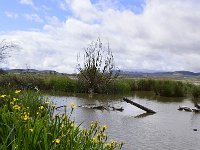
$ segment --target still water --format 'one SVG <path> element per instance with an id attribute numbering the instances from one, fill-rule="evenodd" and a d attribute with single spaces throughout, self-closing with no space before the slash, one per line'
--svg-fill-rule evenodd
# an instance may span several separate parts
<path id="1" fill-rule="evenodd" d="M 126 97 L 153 110 L 158 113 L 151 115 L 146 115 L 144 111 L 132 105 L 122 101 L 123 96 L 117 95 L 96 95 L 91 98 L 88 97 L 88 95 L 58 96 L 49 96 L 51 101 L 53 101 L 58 106 L 65 105 L 69 106 L 69 102 L 74 102 L 76 106 L 80 105 L 95 104 L 102 104 L 109 105 L 117 107 L 123 107 L 125 111 L 121 112 L 117 111 L 97 110 L 86 108 L 76 107 L 72 117 L 78 124 L 83 122 L 82 126 L 87 127 L 91 121 L 99 120 L 100 126 L 105 124 L 109 127 L 107 132 L 109 135 L 110 139 L 114 139 L 120 141 L 124 141 L 123 150 L 200 150 L 200 113 L 198 114 L 191 112 L 178 111 L 177 108 L 180 106 L 187 106 L 192 108 L 195 106 L 189 98 L 167 98 L 157 97 L 149 92 L 137 92 L 131 95 L 126 95 Z M 59 113 L 63 113 L 63 107 L 57 110 Z M 197 131 L 193 131 L 193 129 L 197 129 Z"/>

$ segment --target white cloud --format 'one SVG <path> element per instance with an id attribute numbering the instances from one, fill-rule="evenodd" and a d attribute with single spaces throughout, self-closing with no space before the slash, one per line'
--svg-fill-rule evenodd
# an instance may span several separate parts
<path id="1" fill-rule="evenodd" d="M 89 22 L 93 22 L 93 21 L 101 19 L 100 17 L 101 12 L 98 11 L 95 7 L 90 1 L 91 0 L 86 0 L 82 1 L 78 0 L 65 0 L 66 2 L 66 3 L 73 13 L 74 13 L 75 17 L 79 18 L 83 21 Z"/>
<path id="2" fill-rule="evenodd" d="M 17 13 L 11 12 L 6 11 L 5 14 L 8 18 L 15 19 L 17 19 L 19 16 Z"/>
<path id="3" fill-rule="evenodd" d="M 22 4 L 34 6 L 34 4 L 32 0 L 20 0 L 19 2 Z"/>
<path id="4" fill-rule="evenodd" d="M 60 9 L 65 11 L 69 9 L 68 4 L 65 0 L 59 0 L 58 3 L 58 5 Z"/>
<path id="5" fill-rule="evenodd" d="M 62 24 L 62 23 L 59 19 L 58 17 L 54 16 L 46 16 L 45 18 L 47 21 L 49 25 L 51 25 L 58 26 Z"/>
<path id="6" fill-rule="evenodd" d="M 33 21 L 38 23 L 42 23 L 43 21 L 41 17 L 39 15 L 35 14 L 24 14 L 24 16 L 23 14 L 24 18 L 30 21 Z"/>
<path id="7" fill-rule="evenodd" d="M 134 14 L 132 11 L 124 9 L 117 9 L 117 7 L 108 5 L 108 6 L 102 4 L 101 1 L 97 4 L 93 4 L 88 0 L 79 1 L 77 0 L 65 0 L 66 3 L 74 15 L 67 18 L 65 22 L 60 22 L 56 16 L 48 17 L 49 23 L 44 26 L 43 31 L 39 32 L 27 31 L 18 31 L 0 36 L 2 38 L 20 41 L 23 48 L 17 56 L 13 56 L 9 62 L 8 66 L 24 67 L 24 64 L 28 64 L 32 67 L 43 69 L 54 69 L 61 72 L 74 72 L 76 64 L 76 54 L 85 47 L 100 34 L 104 43 L 109 42 L 115 58 L 116 65 L 123 69 L 138 69 L 161 70 L 184 70 L 199 71 L 200 69 L 200 16 L 200 3 L 196 0 L 170 0 L 166 1 L 160 0 L 147 0 L 142 14 Z"/>

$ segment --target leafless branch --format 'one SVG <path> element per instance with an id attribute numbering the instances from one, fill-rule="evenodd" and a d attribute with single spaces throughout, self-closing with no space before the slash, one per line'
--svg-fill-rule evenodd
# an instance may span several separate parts
<path id="1" fill-rule="evenodd" d="M 7 42 L 6 40 L 2 40 L 0 43 L 0 62 L 3 62 L 6 58 L 10 57 L 10 52 L 14 49 L 20 48 L 19 47 L 16 43 L 12 42 Z"/>

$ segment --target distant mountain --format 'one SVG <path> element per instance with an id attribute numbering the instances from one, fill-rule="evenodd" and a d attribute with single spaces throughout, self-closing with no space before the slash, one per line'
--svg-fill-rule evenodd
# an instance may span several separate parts
<path id="1" fill-rule="evenodd" d="M 147 70 L 132 70 L 134 71 L 126 70 L 115 70 L 114 73 L 118 73 L 120 75 L 124 75 L 130 77 L 166 77 L 164 76 L 171 77 L 193 77 L 200 76 L 200 72 L 194 73 L 196 72 L 186 71 L 179 71 L 165 72 L 161 71 Z M 27 73 L 44 74 L 61 74 L 53 70 L 45 70 L 27 69 L 16 69 L 2 68 L 4 72 L 12 74 L 20 74 Z"/>
<path id="2" fill-rule="evenodd" d="M 191 76 L 189 75 L 194 76 L 199 76 L 200 75 L 200 71 L 199 73 L 196 73 L 188 71 L 175 71 L 175 73 L 179 73 L 183 75 L 187 75 Z"/>
<path id="3" fill-rule="evenodd" d="M 59 73 L 53 70 L 43 70 L 29 69 L 10 69 L 8 68 L 4 69 L 3 67 L 3 69 L 6 73 L 13 74 L 19 74 L 28 73 L 43 74 L 59 74 Z"/>
<path id="4" fill-rule="evenodd" d="M 157 72 L 156 71 L 154 72 L 155 71 L 147 72 L 134 71 L 130 71 L 124 70 L 126 71 L 120 70 L 118 73 L 121 75 L 126 75 L 130 77 L 144 77 L 151 76 L 149 77 L 153 76 L 151 77 L 156 76 L 154 77 L 159 76 L 200 76 L 200 72 L 197 73 L 189 71 L 181 71 L 165 72 L 161 72 L 163 71 Z"/>

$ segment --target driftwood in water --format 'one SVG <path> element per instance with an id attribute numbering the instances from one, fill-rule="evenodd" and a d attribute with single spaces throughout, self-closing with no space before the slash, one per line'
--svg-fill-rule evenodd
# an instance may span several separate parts
<path id="1" fill-rule="evenodd" d="M 122 107 L 118 108 L 110 106 L 108 107 L 111 108 L 114 110 L 121 111 L 121 112 L 125 109 Z"/>
<path id="2" fill-rule="evenodd" d="M 179 106 L 178 110 L 181 110 L 182 112 L 182 110 L 190 112 L 192 112 L 192 109 L 186 106 Z"/>
<path id="3" fill-rule="evenodd" d="M 183 110 L 189 112 L 191 112 L 200 113 L 200 109 L 192 108 L 192 109 L 186 106 L 179 106 L 178 110 L 182 111 Z"/>
<path id="4" fill-rule="evenodd" d="M 200 109 L 200 105 L 197 104 L 199 103 L 195 102 L 194 105 L 197 109 Z"/>
<path id="5" fill-rule="evenodd" d="M 156 112 L 152 110 L 137 103 L 132 101 L 127 98 L 123 98 L 124 101 L 133 105 L 147 112 L 148 113 L 156 113 Z"/>
<path id="6" fill-rule="evenodd" d="M 92 109 L 105 110 L 121 111 L 121 113 L 124 109 L 122 107 L 118 108 L 113 106 L 107 105 L 109 106 L 101 105 L 89 104 L 87 105 L 79 105 L 78 107 L 88 108 Z"/>

